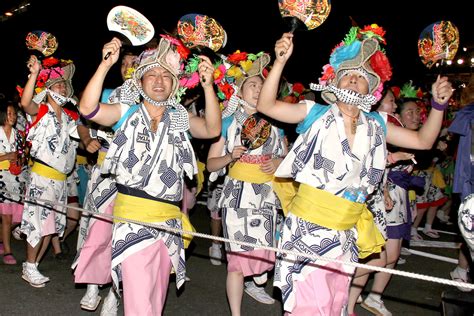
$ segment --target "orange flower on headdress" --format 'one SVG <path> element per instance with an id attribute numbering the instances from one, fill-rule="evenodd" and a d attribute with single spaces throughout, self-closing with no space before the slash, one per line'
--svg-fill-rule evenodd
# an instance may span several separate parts
<path id="1" fill-rule="evenodd" d="M 50 67 L 58 65 L 60 61 L 59 59 L 53 57 L 49 57 L 45 59 L 44 59 L 42 63 L 43 67 L 46 68 L 50 68 Z"/>
<path id="2" fill-rule="evenodd" d="M 240 52 L 240 50 L 237 50 L 236 52 L 228 56 L 228 62 L 237 65 L 239 62 L 247 60 L 247 53 L 245 52 Z"/>

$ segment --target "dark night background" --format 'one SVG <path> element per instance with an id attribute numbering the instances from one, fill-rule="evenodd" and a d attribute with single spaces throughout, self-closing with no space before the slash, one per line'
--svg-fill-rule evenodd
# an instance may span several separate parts
<path id="1" fill-rule="evenodd" d="M 254 53 L 263 50 L 273 54 L 274 43 L 288 27 L 280 16 L 277 0 L 201 1 L 196 0 L 146 1 L 87 0 L 81 1 L 48 1 L 30 0 L 26 11 L 0 22 L 1 52 L 1 68 L 0 91 L 9 97 L 13 95 L 17 84 L 24 85 L 28 73 L 25 63 L 29 54 L 24 42 L 27 32 L 35 30 L 45 30 L 55 35 L 59 43 L 59 47 L 54 56 L 65 59 L 72 59 L 77 67 L 73 82 L 77 94 L 82 90 L 100 61 L 102 45 L 112 38 L 113 34 L 107 30 L 106 17 L 111 8 L 117 5 L 129 6 L 141 12 L 154 24 L 156 36 L 164 31 L 172 32 L 180 17 L 189 13 L 206 14 L 216 19 L 226 31 L 228 36 L 227 46 L 220 50 L 223 54 L 232 53 L 237 49 Z M 419 1 L 357 1 L 333 0 L 329 17 L 321 26 L 312 31 L 298 32 L 295 36 L 295 50 L 284 74 L 290 82 L 300 81 L 305 85 L 319 78 L 322 65 L 327 64 L 330 51 L 346 34 L 354 21 L 360 26 L 376 23 L 385 28 L 387 43 L 386 49 L 394 70 L 393 83 L 400 84 L 412 79 L 417 83 L 438 72 L 434 69 L 430 70 L 421 63 L 417 50 L 417 40 L 422 30 L 431 23 L 442 20 L 450 20 L 458 27 L 460 34 L 460 47 L 456 58 L 469 55 L 466 66 L 460 67 L 454 64 L 442 72 L 469 73 L 473 70 L 469 59 L 473 56 L 474 44 L 469 1 L 456 0 L 441 2 L 423 0 Z M 1 14 L 26 2 L 17 0 L 1 0 L 0 4 Z M 107 77 L 106 86 L 114 87 L 120 83 L 119 71 L 118 67 Z M 462 47 L 468 48 L 467 52 L 463 52 Z"/>

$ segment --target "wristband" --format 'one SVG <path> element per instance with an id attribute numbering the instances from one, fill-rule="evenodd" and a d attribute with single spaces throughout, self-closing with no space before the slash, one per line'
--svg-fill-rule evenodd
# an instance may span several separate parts
<path id="1" fill-rule="evenodd" d="M 433 97 L 431 100 L 431 104 L 432 108 L 437 109 L 435 110 L 443 111 L 447 108 L 448 104 L 448 102 L 444 103 L 445 104 L 440 104 L 435 101 Z"/>
<path id="2" fill-rule="evenodd" d="M 84 118 L 88 120 L 92 119 L 98 112 L 100 109 L 100 103 L 98 103 L 97 107 L 90 113 L 87 115 L 82 115 L 83 117 Z"/>

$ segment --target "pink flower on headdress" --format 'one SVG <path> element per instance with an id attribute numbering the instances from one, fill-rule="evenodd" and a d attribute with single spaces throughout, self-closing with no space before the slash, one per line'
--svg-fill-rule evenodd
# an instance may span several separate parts
<path id="1" fill-rule="evenodd" d="M 225 76 L 226 68 L 224 64 L 220 64 L 215 70 L 213 74 L 214 82 L 216 84 L 220 83 Z"/>
<path id="2" fill-rule="evenodd" d="M 199 82 L 199 76 L 197 72 L 194 72 L 191 76 L 187 77 L 182 77 L 179 81 L 179 85 L 183 87 L 189 88 L 193 88 L 197 86 Z"/>
<path id="3" fill-rule="evenodd" d="M 322 74 L 323 74 L 321 78 L 319 78 L 319 83 L 322 85 L 327 85 L 327 82 L 330 81 L 335 78 L 334 68 L 329 64 L 327 64 L 323 66 L 323 70 Z"/>
<path id="4" fill-rule="evenodd" d="M 58 67 L 55 67 L 48 70 L 49 72 L 49 79 L 47 80 L 51 80 L 61 78 L 64 74 L 64 70 L 62 68 Z"/>
<path id="5" fill-rule="evenodd" d="M 383 85 L 384 84 L 380 83 L 376 90 L 375 90 L 373 95 L 374 95 L 377 101 L 379 101 L 382 97 Z"/>
<path id="6" fill-rule="evenodd" d="M 388 59 L 384 53 L 378 50 L 371 56 L 370 61 L 370 65 L 373 70 L 378 74 L 382 82 L 389 81 L 392 75 L 392 69 Z"/>

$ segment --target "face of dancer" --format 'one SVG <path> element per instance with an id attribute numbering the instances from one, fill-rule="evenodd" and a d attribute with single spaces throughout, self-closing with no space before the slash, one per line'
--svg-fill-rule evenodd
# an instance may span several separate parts
<path id="1" fill-rule="evenodd" d="M 122 79 L 125 81 L 127 79 L 128 69 L 132 68 L 134 64 L 134 62 L 137 57 L 134 55 L 124 55 L 122 59 L 121 69 L 121 73 Z"/>
<path id="2" fill-rule="evenodd" d="M 420 109 L 415 102 L 411 101 L 410 101 L 403 103 L 403 107 L 400 113 L 400 119 L 403 125 L 407 128 L 412 130 L 416 130 L 419 128 L 420 122 Z"/>
<path id="3" fill-rule="evenodd" d="M 256 105 L 257 103 L 260 92 L 263 85 L 263 79 L 259 76 L 254 76 L 249 78 L 243 83 L 243 84 L 241 88 L 241 95 L 243 100 L 252 105 Z"/>
<path id="4" fill-rule="evenodd" d="M 67 90 L 67 86 L 65 82 L 66 81 L 61 81 L 54 84 L 50 87 L 50 90 L 60 95 L 67 97 L 68 95 L 67 96 L 68 91 Z"/>
<path id="5" fill-rule="evenodd" d="M 389 90 L 384 97 L 380 102 L 380 104 L 377 110 L 383 112 L 385 112 L 392 115 L 396 112 L 397 106 L 393 93 Z"/>
<path id="6" fill-rule="evenodd" d="M 173 83 L 174 78 L 171 73 L 167 70 L 163 68 L 158 66 L 150 69 L 143 75 L 142 80 L 142 87 L 144 92 L 152 99 L 158 102 L 166 101 L 169 97 L 172 91 Z"/>
<path id="7" fill-rule="evenodd" d="M 16 124 L 17 118 L 17 113 L 14 107 L 12 106 L 8 106 L 7 111 L 7 118 L 5 122 L 5 125 L 12 127 Z"/>
<path id="8" fill-rule="evenodd" d="M 367 94 L 369 90 L 368 82 L 363 75 L 359 72 L 355 70 L 349 70 L 341 77 L 337 85 L 338 88 L 344 89 L 351 90 L 360 94 L 365 95 Z"/>

